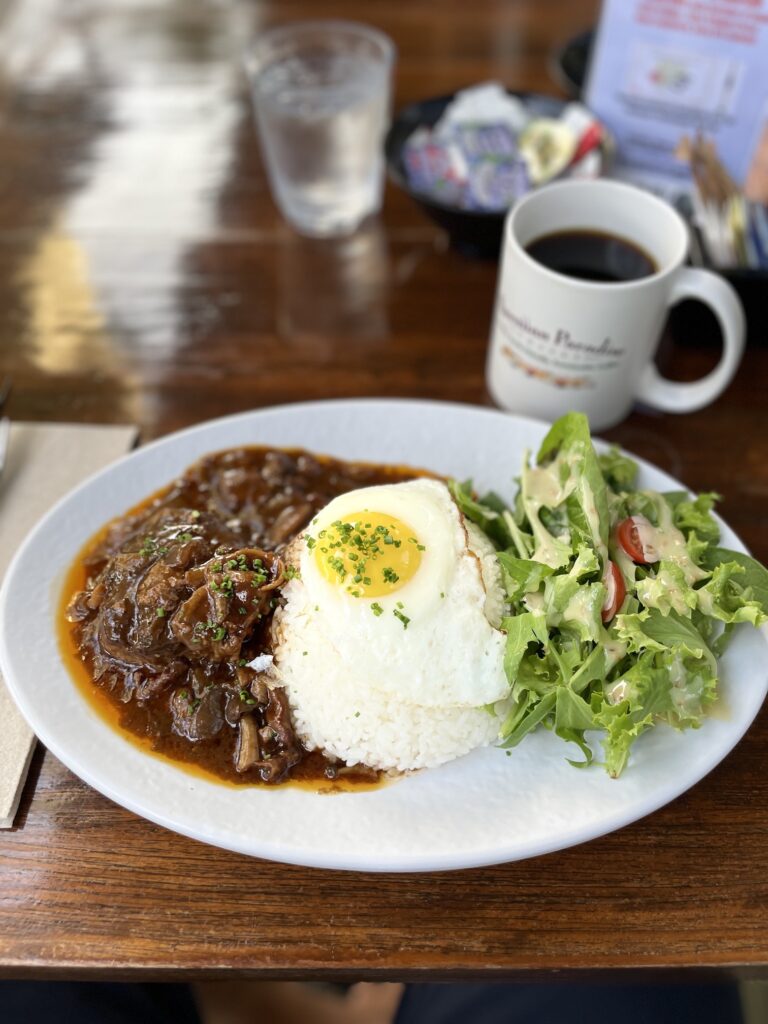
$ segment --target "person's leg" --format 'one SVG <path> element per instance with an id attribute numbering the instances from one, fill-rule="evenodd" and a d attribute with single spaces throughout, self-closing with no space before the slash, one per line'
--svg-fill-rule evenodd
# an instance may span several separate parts
<path id="1" fill-rule="evenodd" d="M 292 982 L 226 982 L 200 982 L 193 987 L 203 1024 L 392 1024 L 403 986 L 394 984 L 356 984 L 348 987 Z"/>

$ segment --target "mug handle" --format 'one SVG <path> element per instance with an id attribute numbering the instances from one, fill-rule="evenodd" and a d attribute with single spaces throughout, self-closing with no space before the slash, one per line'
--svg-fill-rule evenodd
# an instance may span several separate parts
<path id="1" fill-rule="evenodd" d="M 717 274 L 702 269 L 684 268 L 679 271 L 670 296 L 669 307 L 686 298 L 695 298 L 709 306 L 716 315 L 723 333 L 723 351 L 718 365 L 709 373 L 698 381 L 687 383 L 670 381 L 661 375 L 653 362 L 649 362 L 642 373 L 636 397 L 645 404 L 664 411 L 680 413 L 698 410 L 714 401 L 731 382 L 739 365 L 744 347 L 746 330 L 744 312 L 738 297 L 732 286 Z"/>

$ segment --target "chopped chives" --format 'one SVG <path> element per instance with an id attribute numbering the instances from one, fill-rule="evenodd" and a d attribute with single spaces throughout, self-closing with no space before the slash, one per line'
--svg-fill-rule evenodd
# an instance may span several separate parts
<path id="1" fill-rule="evenodd" d="M 405 615 L 399 609 L 394 609 L 393 613 L 402 623 L 404 629 L 407 629 L 410 619 L 409 617 Z"/>

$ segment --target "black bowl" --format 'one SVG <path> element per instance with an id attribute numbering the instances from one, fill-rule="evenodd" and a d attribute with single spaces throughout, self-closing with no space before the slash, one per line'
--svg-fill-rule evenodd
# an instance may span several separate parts
<path id="1" fill-rule="evenodd" d="M 412 188 L 408 181 L 402 158 L 405 143 L 418 127 L 433 127 L 456 94 L 449 94 L 415 103 L 398 112 L 385 138 L 385 151 L 389 176 L 397 185 L 403 189 L 432 220 L 445 229 L 453 246 L 466 255 L 477 258 L 498 259 L 500 253 L 506 212 L 487 212 L 463 209 L 450 205 Z M 510 93 L 522 99 L 534 117 L 559 117 L 565 103 L 555 98 L 533 93 Z"/>
<path id="2" fill-rule="evenodd" d="M 576 98 L 580 98 L 584 92 L 591 54 L 594 45 L 595 33 L 593 29 L 581 33 L 568 40 L 564 45 L 555 52 L 550 65 L 550 69 L 557 82 L 569 93 Z"/>

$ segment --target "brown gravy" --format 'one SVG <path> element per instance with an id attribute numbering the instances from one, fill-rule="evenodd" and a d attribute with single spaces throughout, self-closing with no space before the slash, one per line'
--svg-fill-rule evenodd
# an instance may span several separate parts
<path id="1" fill-rule="evenodd" d="M 164 685 L 158 692 L 145 692 L 127 685 L 135 668 L 104 654 L 86 620 L 70 622 L 67 612 L 77 598 L 82 608 L 85 596 L 94 593 L 111 559 L 138 557 L 137 544 L 142 543 L 141 555 L 152 551 L 141 538 L 143 524 L 157 522 L 158 516 L 178 514 L 189 509 L 228 524 L 240 543 L 278 553 L 328 501 L 339 494 L 361 487 L 403 481 L 423 474 L 407 468 L 345 462 L 295 449 L 284 450 L 253 446 L 227 450 L 204 457 L 173 482 L 105 526 L 89 540 L 70 567 L 63 586 L 58 619 L 59 644 L 65 666 L 91 708 L 143 750 L 170 761 L 193 774 L 232 786 L 265 784 L 256 769 L 236 770 L 237 728 L 226 723 L 213 735 L 192 739 L 178 732 L 169 706 L 172 689 Z M 320 751 L 301 751 L 300 760 L 278 781 L 322 792 L 373 788 L 381 783 L 381 774 L 331 764 Z M 267 612 L 244 641 L 238 664 L 268 650 L 268 621 L 272 614 Z M 204 665 L 208 686 L 231 686 L 232 665 L 208 656 Z M 193 655 L 183 653 L 189 679 L 199 670 Z"/>

